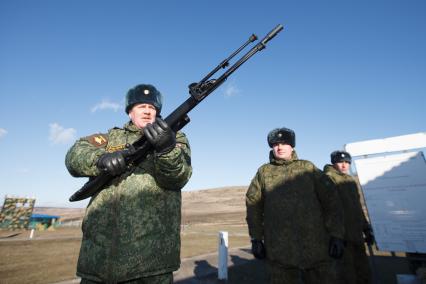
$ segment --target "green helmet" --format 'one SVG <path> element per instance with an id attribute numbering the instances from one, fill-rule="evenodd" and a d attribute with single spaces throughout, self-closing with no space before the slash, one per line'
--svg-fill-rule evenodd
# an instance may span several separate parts
<path id="1" fill-rule="evenodd" d="M 295 134 L 293 130 L 286 128 L 276 128 L 269 132 L 267 139 L 269 146 L 272 148 L 274 144 L 278 143 L 282 143 L 287 144 L 293 147 L 294 149 L 295 145 Z"/>
<path id="2" fill-rule="evenodd" d="M 157 115 L 159 115 L 161 111 L 163 98 L 161 93 L 152 85 L 148 84 L 139 84 L 128 91 L 126 95 L 125 108 L 127 114 L 135 104 L 144 103 L 153 105 L 157 111 Z"/>

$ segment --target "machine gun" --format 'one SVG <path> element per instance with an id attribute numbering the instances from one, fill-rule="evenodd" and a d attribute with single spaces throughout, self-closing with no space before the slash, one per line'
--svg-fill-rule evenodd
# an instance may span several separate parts
<path id="1" fill-rule="evenodd" d="M 170 115 L 165 118 L 166 123 L 176 132 L 184 127 L 190 120 L 187 114 L 204 99 L 222 84 L 223 84 L 230 75 L 252 56 L 266 47 L 266 43 L 276 36 L 284 27 L 280 24 L 271 31 L 259 42 L 252 48 L 217 79 L 210 79 L 214 74 L 222 68 L 224 69 L 229 66 L 229 61 L 242 50 L 251 43 L 257 40 L 257 36 L 253 34 L 247 41 L 227 58 L 223 61 L 199 82 L 190 84 L 189 89 L 190 97 L 174 110 Z M 135 141 L 132 145 L 128 145 L 127 149 L 121 151 L 125 158 L 127 170 L 120 176 L 126 175 L 130 175 L 133 170 L 140 162 L 144 160 L 148 152 L 153 148 L 144 135 L 139 140 Z M 102 172 L 98 176 L 89 178 L 89 181 L 85 183 L 83 187 L 74 193 L 69 199 L 70 202 L 79 201 L 90 197 L 98 193 L 104 189 L 106 185 L 116 178 L 106 172 Z"/>

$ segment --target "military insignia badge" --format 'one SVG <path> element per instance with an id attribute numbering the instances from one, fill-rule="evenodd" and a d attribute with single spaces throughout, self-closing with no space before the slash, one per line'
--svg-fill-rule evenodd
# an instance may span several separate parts
<path id="1" fill-rule="evenodd" d="M 96 147 L 100 147 L 106 145 L 108 141 L 106 136 L 102 134 L 94 134 L 96 135 L 92 135 L 86 138 L 86 140 Z"/>
<path id="2" fill-rule="evenodd" d="M 107 152 L 111 153 L 117 151 L 123 150 L 126 149 L 126 144 L 123 144 L 119 145 L 114 145 L 116 146 L 108 145 L 108 147 L 106 149 Z"/>
<path id="3" fill-rule="evenodd" d="M 94 136 L 94 141 L 99 145 L 100 145 L 106 142 L 106 139 L 104 137 L 100 136 L 96 136 L 95 138 Z"/>

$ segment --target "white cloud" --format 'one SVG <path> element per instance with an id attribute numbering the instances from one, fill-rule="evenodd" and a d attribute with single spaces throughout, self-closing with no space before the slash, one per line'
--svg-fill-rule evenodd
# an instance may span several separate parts
<path id="1" fill-rule="evenodd" d="M 2 128 L 0 128 L 0 138 L 4 136 L 8 133 L 8 131 Z"/>
<path id="2" fill-rule="evenodd" d="M 228 83 L 226 87 L 224 93 L 225 97 L 231 97 L 239 94 L 240 92 L 240 90 L 236 87 L 234 83 Z"/>
<path id="3" fill-rule="evenodd" d="M 70 128 L 66 129 L 57 123 L 51 123 L 53 124 L 49 124 L 49 133 L 50 131 L 49 137 L 49 141 L 50 141 L 54 144 L 66 144 L 74 140 L 75 140 L 76 129 Z"/>
<path id="4" fill-rule="evenodd" d="M 110 100 L 102 100 L 101 102 L 92 107 L 91 112 L 93 113 L 99 110 L 112 110 L 115 112 L 123 108 L 121 104 L 109 101 Z"/>

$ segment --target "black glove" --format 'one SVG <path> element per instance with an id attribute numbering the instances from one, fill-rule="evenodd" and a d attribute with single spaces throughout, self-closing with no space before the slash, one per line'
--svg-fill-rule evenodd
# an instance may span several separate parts
<path id="1" fill-rule="evenodd" d="M 329 256 L 333 257 L 334 258 L 339 259 L 343 256 L 344 248 L 344 242 L 342 239 L 331 236 L 329 243 Z"/>
<path id="2" fill-rule="evenodd" d="M 250 242 L 252 242 L 252 246 L 251 249 L 252 253 L 256 259 L 264 259 L 266 255 L 265 250 L 265 248 L 262 240 L 258 240 L 254 239 Z"/>
<path id="3" fill-rule="evenodd" d="M 365 238 L 364 239 L 367 244 L 371 246 L 372 245 L 374 244 L 375 240 L 375 239 L 371 226 L 369 226 L 363 230 Z"/>
<path id="4" fill-rule="evenodd" d="M 155 122 L 151 124 L 146 125 L 143 129 L 143 131 L 147 139 L 154 147 L 157 154 L 164 154 L 169 152 L 175 147 L 176 143 L 176 139 L 175 134 L 165 121 L 157 117 Z"/>
<path id="5" fill-rule="evenodd" d="M 119 175 L 125 171 L 126 167 L 125 159 L 121 151 L 115 151 L 117 152 L 103 154 L 98 160 L 97 162 L 97 166 L 100 170 L 105 171 L 107 171 L 110 175 L 115 176 Z"/>

